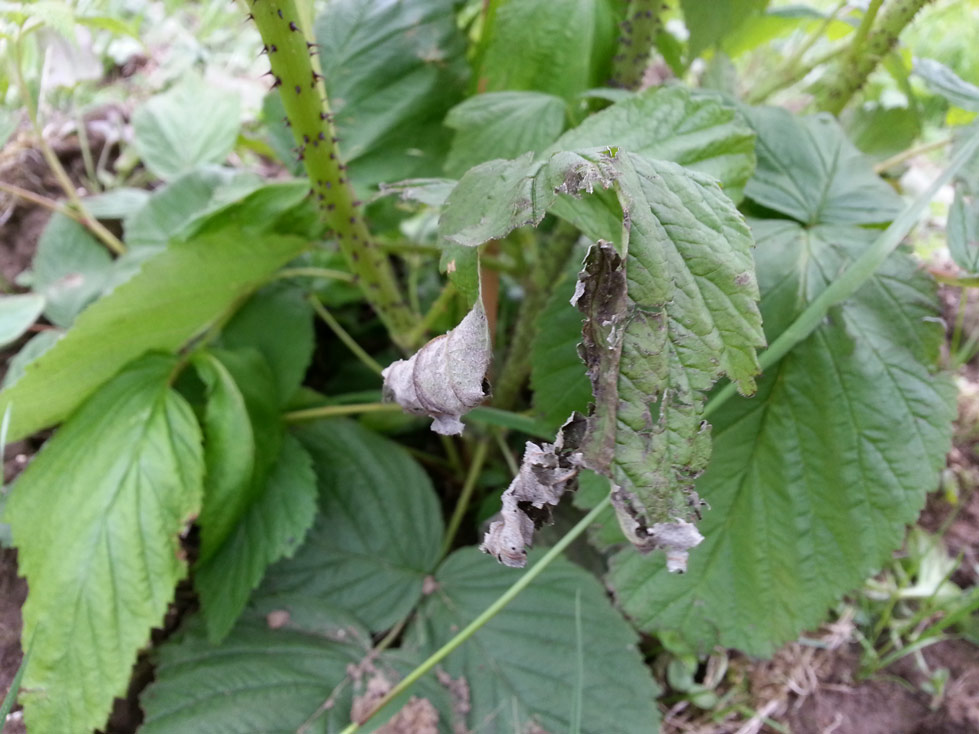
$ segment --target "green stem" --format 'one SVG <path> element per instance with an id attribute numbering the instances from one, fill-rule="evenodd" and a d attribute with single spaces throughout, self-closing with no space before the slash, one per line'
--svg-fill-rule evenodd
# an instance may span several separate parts
<path id="1" fill-rule="evenodd" d="M 929 0 L 893 0 L 877 15 L 877 6 L 881 5 L 880 0 L 873 0 L 847 53 L 841 57 L 827 77 L 819 81 L 813 90 L 816 108 L 838 115 L 865 83 L 872 72 L 897 43 L 900 34 L 918 12 Z M 872 22 L 876 20 L 872 29 L 864 30 L 868 20 Z"/>
<path id="2" fill-rule="evenodd" d="M 401 411 L 401 406 L 396 403 L 368 403 L 337 405 L 330 405 L 292 411 L 282 414 L 283 421 L 287 423 L 297 423 L 311 421 L 320 419 L 360 414 L 374 412 L 394 412 Z"/>
<path id="3" fill-rule="evenodd" d="M 350 335 L 324 306 L 319 301 L 315 296 L 311 295 L 308 299 L 313 308 L 320 317 L 356 357 L 367 367 L 379 375 L 382 374 L 383 369 L 380 364 L 369 355 Z"/>
<path id="4" fill-rule="evenodd" d="M 879 10 L 884 0 L 871 0 L 849 47 L 847 55 L 850 64 L 855 62 L 859 57 L 861 53 L 863 45 L 876 18 Z"/>
<path id="5" fill-rule="evenodd" d="M 295 0 L 260 0 L 252 3 L 250 8 L 268 54 L 274 86 L 280 88 L 280 96 L 297 145 L 298 158 L 303 162 L 311 185 L 311 193 L 336 238 L 339 247 L 369 302 L 399 347 L 407 348 L 405 335 L 414 328 L 415 318 L 403 297 L 389 260 L 373 239 L 362 216 L 362 202 L 356 200 L 346 167 L 341 160 L 336 132 L 321 79 L 312 62 L 313 44 L 308 41 L 309 16 L 307 6 L 298 7 Z"/>
<path id="6" fill-rule="evenodd" d="M 831 307 L 849 298 L 870 278 L 914 226 L 937 192 L 969 161 L 979 148 L 979 132 L 975 132 L 963 144 L 949 165 L 916 200 L 904 210 L 879 237 L 800 314 L 786 330 L 781 333 L 759 357 L 760 369 L 764 371 L 776 363 L 820 325 Z M 734 383 L 729 383 L 716 393 L 706 405 L 705 415 L 709 416 L 736 393 Z"/>
<path id="7" fill-rule="evenodd" d="M 948 137 L 940 140 L 922 144 L 902 151 L 879 163 L 874 166 L 874 171 L 879 174 L 897 166 L 914 157 L 943 148 L 953 142 L 954 138 Z"/>
<path id="8" fill-rule="evenodd" d="M 387 693 L 370 713 L 361 722 L 354 722 L 342 730 L 340 734 L 354 734 L 365 723 L 394 699 L 406 691 L 444 659 L 459 647 L 503 609 L 526 588 L 576 539 L 612 504 L 610 494 L 600 502 L 548 551 L 534 566 L 529 569 L 495 601 L 461 631 L 417 667 Z"/>
<path id="9" fill-rule="evenodd" d="M 274 279 L 287 279 L 301 277 L 309 277 L 338 280 L 348 282 L 353 282 L 354 276 L 350 273 L 343 271 L 325 268 L 313 267 L 295 267 L 282 269 L 275 274 Z"/>
<path id="10" fill-rule="evenodd" d="M 89 214 L 82 202 L 69 176 L 44 136 L 38 117 L 38 112 L 23 75 L 20 43 L 18 38 L 10 42 L 11 52 L 10 66 L 13 78 L 17 85 L 38 144 L 42 154 L 56 178 L 70 204 L 77 214 L 73 219 L 81 223 L 111 251 L 117 255 L 126 253 L 126 246 L 100 222 Z"/>
<path id="11" fill-rule="evenodd" d="M 451 548 L 456 534 L 469 505 L 477 481 L 486 459 L 489 445 L 489 438 L 484 438 L 477 442 L 461 492 L 446 530 L 441 551 L 441 557 L 446 556 Z"/>

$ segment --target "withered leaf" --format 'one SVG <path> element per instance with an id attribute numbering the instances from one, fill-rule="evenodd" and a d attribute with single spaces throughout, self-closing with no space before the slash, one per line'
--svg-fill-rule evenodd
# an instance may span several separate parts
<path id="1" fill-rule="evenodd" d="M 524 567 L 527 559 L 526 547 L 532 546 L 533 531 L 550 521 L 552 511 L 566 491 L 575 489 L 580 463 L 579 445 L 584 435 L 585 419 L 576 412 L 562 428 L 553 444 L 527 442 L 523 459 L 518 473 L 502 496 L 502 519 L 492 522 L 479 549 L 492 555 L 505 565 L 516 568 Z"/>
<path id="2" fill-rule="evenodd" d="M 481 403 L 488 395 L 484 390 L 485 375 L 492 357 L 487 319 L 481 300 L 477 298 L 475 306 L 454 329 L 431 340 L 410 358 L 392 363 L 382 373 L 384 380 L 383 392 L 385 400 L 396 401 L 406 412 L 433 417 L 432 431 L 444 435 L 457 435 L 462 433 L 464 426 L 460 419 L 462 415 Z"/>

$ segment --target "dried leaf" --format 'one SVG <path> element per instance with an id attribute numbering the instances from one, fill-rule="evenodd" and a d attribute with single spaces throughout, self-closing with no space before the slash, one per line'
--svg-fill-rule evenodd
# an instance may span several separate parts
<path id="1" fill-rule="evenodd" d="M 462 415 L 480 404 L 488 395 L 484 388 L 485 376 L 491 357 L 490 337 L 486 315 L 480 299 L 475 306 L 455 328 L 429 342 L 410 358 L 393 363 L 383 370 L 385 400 L 394 400 L 408 412 L 433 418 L 432 430 L 442 435 L 457 435 L 462 433 L 464 426 L 460 419 Z"/>
<path id="2" fill-rule="evenodd" d="M 519 472 L 502 496 L 502 519 L 493 522 L 485 535 L 481 550 L 494 556 L 505 565 L 516 568 L 524 567 L 527 559 L 526 548 L 532 545 L 533 531 L 550 521 L 552 511 L 566 491 L 575 490 L 581 457 L 578 448 L 585 433 L 585 418 L 576 412 L 562 428 L 553 444 L 545 443 L 541 446 L 528 441 Z"/>

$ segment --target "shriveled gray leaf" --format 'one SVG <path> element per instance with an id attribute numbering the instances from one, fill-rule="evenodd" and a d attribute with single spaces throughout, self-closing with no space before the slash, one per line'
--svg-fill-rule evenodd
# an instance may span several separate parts
<path id="1" fill-rule="evenodd" d="M 481 300 L 477 299 L 475 306 L 454 329 L 433 339 L 407 360 L 400 360 L 383 369 L 385 399 L 397 402 L 408 412 L 433 418 L 432 430 L 443 435 L 460 435 L 464 427 L 461 416 L 481 403 L 488 396 L 483 387 L 491 356 L 491 346 L 487 319 Z"/>
<path id="2" fill-rule="evenodd" d="M 550 520 L 552 508 L 556 507 L 566 491 L 575 489 L 580 463 L 578 448 L 585 431 L 585 418 L 574 413 L 558 434 L 554 444 L 527 442 L 523 459 L 519 472 L 502 496 L 501 519 L 493 522 L 486 533 L 480 549 L 494 556 L 504 565 L 516 568 L 525 567 L 527 558 L 526 548 L 531 546 L 534 531 Z"/>

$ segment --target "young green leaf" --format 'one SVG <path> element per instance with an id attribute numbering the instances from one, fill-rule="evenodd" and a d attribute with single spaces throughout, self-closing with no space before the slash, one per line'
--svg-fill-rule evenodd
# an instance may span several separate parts
<path id="1" fill-rule="evenodd" d="M 266 592 L 302 592 L 346 610 L 363 620 L 373 630 L 385 630 L 406 615 L 421 597 L 424 578 L 434 569 L 439 557 L 442 529 L 441 513 L 431 482 L 422 469 L 402 448 L 353 422 L 329 419 L 301 429 L 297 435 L 312 457 L 319 485 L 320 516 L 300 552 L 270 569 L 264 588 Z"/>
<path id="2" fill-rule="evenodd" d="M 304 239 L 282 236 L 244 237 L 237 230 L 227 230 L 192 241 L 177 242 L 145 263 L 139 273 L 82 313 L 71 330 L 42 356 L 27 366 L 23 377 L 0 394 L 0 413 L 8 405 L 14 405 L 11 435 L 12 441 L 65 419 L 78 404 L 130 360 L 150 349 L 176 350 L 205 329 L 282 265 L 308 246 Z"/>
<path id="3" fill-rule="evenodd" d="M 612 607 L 603 588 L 594 577 L 562 558 L 554 562 L 532 585 L 474 635 L 472 639 L 449 656 L 442 665 L 450 675 L 469 682 L 471 708 L 468 715 L 469 729 L 505 732 L 530 731 L 531 722 L 548 732 L 569 732 L 574 697 L 581 698 L 581 734 L 656 731 L 658 716 L 654 702 L 659 692 L 636 648 L 636 635 Z M 406 645 L 424 654 L 435 651 L 488 606 L 514 582 L 514 572 L 501 566 L 486 566 L 485 559 L 471 547 L 454 552 L 436 572 L 434 590 L 424 599 L 406 633 Z M 580 614 L 580 635 L 575 615 Z"/>
<path id="4" fill-rule="evenodd" d="M 549 94 L 527 91 L 491 92 L 470 97 L 450 110 L 444 124 L 456 131 L 445 167 L 450 176 L 460 176 L 473 166 L 495 158 L 511 158 L 530 152 L 541 151 L 557 139 L 565 127 L 566 106 L 564 100 Z"/>
<path id="5" fill-rule="evenodd" d="M 31 282 L 32 289 L 45 297 L 44 315 L 52 323 L 63 328 L 71 326 L 78 314 L 100 295 L 108 279 L 112 266 L 112 259 L 103 245 L 94 238 L 84 226 L 57 212 L 50 219 L 41 236 L 32 264 L 33 271 Z"/>
<path id="6" fill-rule="evenodd" d="M 238 93 L 207 86 L 199 77 L 189 76 L 169 90 L 150 99 L 133 114 L 134 146 L 148 169 L 161 179 L 171 179 L 200 165 L 223 162 L 233 148 L 240 128 L 240 106 Z"/>
<path id="7" fill-rule="evenodd" d="M 680 4 L 683 10 L 684 22 L 690 34 L 688 45 L 689 60 L 696 58 L 703 51 L 717 44 L 728 35 L 735 35 L 741 24 L 762 12 L 768 4 L 768 0 L 716 0 L 710 3 L 703 3 L 696 0 L 681 0 Z"/>
<path id="8" fill-rule="evenodd" d="M 313 313 L 309 303 L 299 289 L 270 286 L 253 295 L 224 328 L 220 337 L 222 345 L 234 349 L 253 347 L 260 352 L 274 373 L 279 403 L 285 405 L 300 386 L 311 362 L 315 345 L 314 338 Z"/>
<path id="9" fill-rule="evenodd" d="M 44 296 L 34 293 L 7 295 L 0 296 L 0 346 L 6 346 L 20 338 L 37 320 L 45 306 L 45 300 Z"/>
<path id="10" fill-rule="evenodd" d="M 261 493 L 268 473 L 279 451 L 282 431 L 272 374 L 261 355 L 254 350 L 237 352 L 203 352 L 195 357 L 194 364 L 206 388 L 207 400 L 204 417 L 206 473 L 204 502 L 199 519 L 201 534 L 200 562 L 207 561 L 222 545 L 248 508 Z"/>
<path id="11" fill-rule="evenodd" d="M 143 205 L 124 219 L 125 241 L 130 248 L 156 247 L 162 248 L 172 239 L 182 235 L 188 223 L 229 201 L 233 201 L 260 187 L 262 180 L 253 174 L 238 172 L 216 166 L 206 166 L 186 173 L 153 192 Z"/>
<path id="12" fill-rule="evenodd" d="M 218 550 L 194 569 L 194 582 L 200 596 L 209 640 L 216 643 L 226 636 L 245 607 L 250 593 L 260 582 L 268 566 L 282 558 L 289 558 L 296 552 L 313 523 L 317 508 L 316 478 L 309 455 L 294 437 L 286 434 L 272 471 L 254 476 L 250 500 Z M 203 512 L 201 517 L 202 533 L 206 529 Z"/>
<path id="13" fill-rule="evenodd" d="M 4 513 L 19 551 L 19 563 L 31 589 L 24 610 L 23 640 L 35 642 L 22 693 L 27 725 L 31 731 L 87 731 L 104 726 L 114 697 L 124 695 L 138 650 L 148 642 L 150 630 L 161 623 L 177 582 L 186 572 L 179 536 L 200 509 L 203 467 L 200 432 L 190 406 L 167 385 L 176 359 L 150 355 L 134 363 L 94 394 L 48 443 L 18 479 Z"/>
<path id="14" fill-rule="evenodd" d="M 954 71 L 938 61 L 931 59 L 914 59 L 913 72 L 923 79 L 931 91 L 944 97 L 952 104 L 966 110 L 979 112 L 979 87 L 960 78 Z"/>
<path id="15" fill-rule="evenodd" d="M 549 148 L 551 152 L 613 146 L 650 158 L 671 161 L 714 177 L 733 200 L 740 200 L 743 189 L 755 166 L 753 131 L 740 114 L 719 95 L 706 92 L 694 92 L 683 86 L 666 86 L 647 89 L 586 118 L 581 124 L 565 133 Z"/>

